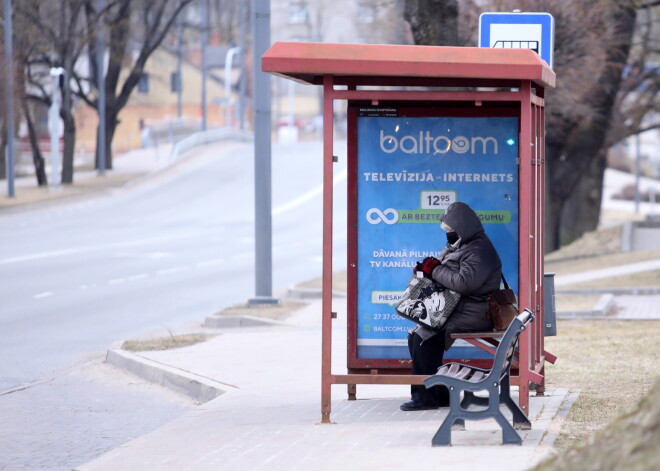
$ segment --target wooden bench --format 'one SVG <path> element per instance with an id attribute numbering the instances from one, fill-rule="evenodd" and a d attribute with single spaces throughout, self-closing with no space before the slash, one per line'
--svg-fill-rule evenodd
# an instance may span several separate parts
<path id="1" fill-rule="evenodd" d="M 531 310 L 526 309 L 515 318 L 501 337 L 496 350 L 491 370 L 469 366 L 461 363 L 448 363 L 439 368 L 437 373 L 423 380 L 426 388 L 442 385 L 449 389 L 450 397 L 450 408 L 449 413 L 432 439 L 432 446 L 442 446 L 451 445 L 451 432 L 454 425 L 464 425 L 464 420 L 481 420 L 491 418 L 495 419 L 502 429 L 503 444 L 522 444 L 522 439 L 514 429 L 531 429 L 531 423 L 520 407 L 513 400 L 510 395 L 510 370 L 520 335 L 527 325 L 535 319 Z M 513 415 L 513 427 L 507 420 L 500 409 L 500 405 L 506 406 Z M 467 410 L 470 405 L 488 406 L 484 409 L 478 410 Z M 488 398 L 476 397 L 474 392 L 487 391 Z M 461 401 L 461 392 L 465 393 Z"/>
<path id="2" fill-rule="evenodd" d="M 490 331 L 462 333 L 451 333 L 451 339 L 460 339 L 494 356 L 501 339 L 504 335 L 506 331 Z M 513 371 L 511 372 L 512 384 L 516 386 L 517 382 L 518 361 L 515 357 L 511 366 Z M 556 364 L 557 356 L 543 349 L 543 359 L 549 363 Z M 535 385 L 535 391 L 538 396 L 542 396 L 545 391 L 544 381 Z M 489 366 L 481 364 L 491 361 L 489 360 L 481 361 L 477 359 L 478 366 Z"/>

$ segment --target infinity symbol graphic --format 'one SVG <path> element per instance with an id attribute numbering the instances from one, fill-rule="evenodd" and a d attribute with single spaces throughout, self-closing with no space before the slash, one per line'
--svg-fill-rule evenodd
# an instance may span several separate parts
<path id="1" fill-rule="evenodd" d="M 397 210 L 390 208 L 383 211 L 377 208 L 372 208 L 366 212 L 366 217 L 367 221 L 371 224 L 378 224 L 382 222 L 389 225 L 395 224 L 398 220 L 399 216 Z M 388 219 L 387 215 L 392 216 Z M 374 214 L 376 217 L 374 218 Z"/>

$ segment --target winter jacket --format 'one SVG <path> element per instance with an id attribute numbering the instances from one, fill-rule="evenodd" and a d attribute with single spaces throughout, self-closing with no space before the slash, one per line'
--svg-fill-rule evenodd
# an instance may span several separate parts
<path id="1" fill-rule="evenodd" d="M 502 263 L 492 243 L 486 234 L 476 213 L 465 203 L 457 202 L 450 205 L 442 217 L 442 221 L 456 231 L 460 239 L 454 244 L 448 244 L 438 257 L 441 263 L 433 270 L 432 277 L 438 284 L 462 294 L 463 296 L 443 328 L 446 337 L 445 348 L 448 349 L 452 343 L 449 335 L 454 332 L 487 331 L 492 329 L 492 323 L 486 313 L 487 306 L 486 295 L 500 287 Z M 424 339 L 432 337 L 437 332 L 420 325 L 414 331 Z"/>

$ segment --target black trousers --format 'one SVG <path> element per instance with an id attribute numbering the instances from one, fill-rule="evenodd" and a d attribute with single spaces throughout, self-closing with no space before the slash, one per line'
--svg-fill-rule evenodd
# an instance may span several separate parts
<path id="1" fill-rule="evenodd" d="M 412 375 L 434 375 L 442 364 L 445 347 L 445 336 L 443 331 L 430 338 L 425 340 L 415 333 L 408 334 L 408 346 L 412 362 Z M 449 405 L 449 392 L 447 388 L 443 386 L 436 386 L 427 390 L 424 385 L 411 385 L 411 399 L 418 403 L 427 406 L 437 406 L 444 407 Z"/>

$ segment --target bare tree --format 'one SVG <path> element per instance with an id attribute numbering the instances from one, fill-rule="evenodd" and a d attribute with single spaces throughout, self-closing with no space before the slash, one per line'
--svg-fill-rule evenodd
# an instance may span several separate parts
<path id="1" fill-rule="evenodd" d="M 58 0 L 54 1 L 36 0 L 24 0 L 16 4 L 16 16 L 22 27 L 17 33 L 17 49 L 22 67 L 22 77 L 19 83 L 24 87 L 22 109 L 27 122 L 35 167 L 39 185 L 47 184 L 43 167 L 43 158 L 39 149 L 32 116 L 32 107 L 30 103 L 47 107 L 51 106 L 53 93 L 49 71 L 53 66 L 64 69 L 64 78 L 61 83 L 62 100 L 60 110 L 60 116 L 64 124 L 63 135 L 64 144 L 61 181 L 65 184 L 73 183 L 76 127 L 73 109 L 73 94 L 70 78 L 84 48 L 86 37 L 81 21 L 83 0 Z"/>
<path id="2" fill-rule="evenodd" d="M 418 45 L 433 45 L 454 46 L 459 45 L 458 40 L 458 0 L 405 0 L 404 9 L 404 19 L 409 23 L 413 37 L 414 43 Z"/>
<path id="3" fill-rule="evenodd" d="M 547 156 L 549 205 L 546 229 L 546 250 L 553 250 L 579 237 L 585 232 L 595 229 L 599 224 L 602 189 L 610 131 L 615 102 L 621 86 L 622 73 L 627 62 L 635 26 L 636 11 L 630 0 L 620 0 L 607 3 L 598 13 L 593 7 L 589 17 L 599 20 L 603 60 L 589 81 L 590 89 L 578 98 L 577 104 L 590 107 L 591 113 L 584 119 L 578 121 L 574 118 L 568 121 L 574 125 L 568 130 L 564 124 L 551 119 L 547 121 Z M 552 94 L 547 100 L 552 108 Z"/>
<path id="4" fill-rule="evenodd" d="M 622 78 L 631 48 L 638 5 L 631 0 L 592 0 L 556 2 L 549 0 L 495 0 L 483 8 L 492 11 L 511 11 L 514 7 L 527 11 L 548 11 L 555 17 L 555 71 L 558 77 L 558 88 L 546 92 L 546 156 L 547 170 L 546 249 L 553 250 L 597 226 L 599 219 L 606 151 L 611 143 L 611 129 L 619 92 L 622 88 Z M 475 8 L 471 2 L 461 3 L 460 19 L 452 14 L 453 2 L 437 0 L 406 0 L 407 11 L 436 5 L 435 16 L 407 13 L 416 44 L 443 44 L 431 23 L 440 15 L 448 21 L 475 24 Z M 458 39 L 464 44 L 466 40 L 459 29 Z M 449 13 L 441 15 L 442 8 L 449 8 Z M 451 30 L 451 25 L 442 29 Z"/>
<path id="5" fill-rule="evenodd" d="M 212 29 L 217 31 L 221 43 L 226 44 L 237 44 L 239 33 L 239 21 L 240 3 L 233 0 L 212 0 L 210 6 L 212 23 Z"/>
<path id="6" fill-rule="evenodd" d="M 111 144 L 118 122 L 118 116 L 143 76 L 145 65 L 150 56 L 160 45 L 173 24 L 177 16 L 192 0 L 108 0 L 105 8 L 100 11 L 96 9 L 97 2 L 93 0 L 83 0 L 87 30 L 96 34 L 90 34 L 87 44 L 88 57 L 96 57 L 100 45 L 98 33 L 100 29 L 107 31 L 108 60 L 104 83 L 106 100 L 105 115 L 105 142 L 106 169 L 112 169 L 112 149 Z M 98 82 L 99 72 L 96 60 L 90 62 L 89 74 L 74 72 L 74 79 L 77 84 L 77 95 L 98 112 Z M 99 146 L 97 146 L 96 161 L 98 168 L 99 160 Z"/>
<path id="7" fill-rule="evenodd" d="M 628 64 L 623 75 L 622 82 L 614 109 L 611 131 L 608 137 L 610 147 L 611 146 L 630 136 L 651 130 L 660 128 L 660 44 L 657 39 L 660 35 L 660 1 L 639 4 L 638 17 L 638 22 Z"/>

